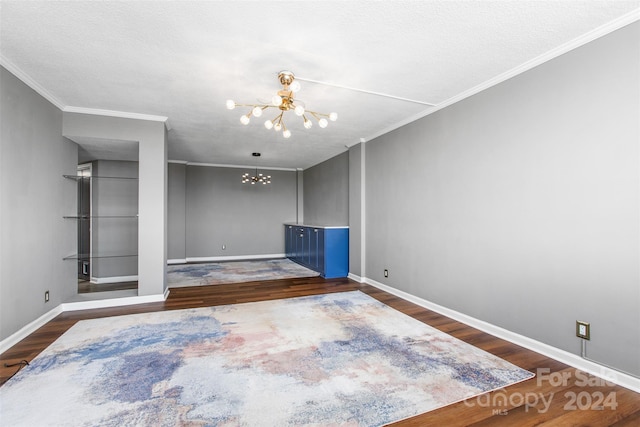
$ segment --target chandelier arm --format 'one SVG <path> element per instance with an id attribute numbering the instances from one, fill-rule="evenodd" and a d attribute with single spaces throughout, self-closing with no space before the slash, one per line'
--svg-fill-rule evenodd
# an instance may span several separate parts
<path id="1" fill-rule="evenodd" d="M 322 116 L 329 116 L 324 114 L 312 111 L 307 110 L 306 112 L 308 112 L 310 114 L 318 121 L 320 120 Z"/>
<path id="2" fill-rule="evenodd" d="M 307 112 L 311 114 L 317 119 L 320 117 L 324 117 L 329 118 L 330 114 L 317 112 L 308 110 L 305 110 L 305 112 Z"/>
<path id="3" fill-rule="evenodd" d="M 266 107 L 270 107 L 270 105 L 266 104 L 235 104 L 236 107 L 246 107 L 244 106 L 253 107 L 258 107 L 262 108 Z"/>

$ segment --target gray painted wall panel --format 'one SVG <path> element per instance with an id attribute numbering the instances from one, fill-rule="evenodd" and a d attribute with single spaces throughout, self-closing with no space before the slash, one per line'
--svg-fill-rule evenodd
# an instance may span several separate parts
<path id="1" fill-rule="evenodd" d="M 61 217 L 76 214 L 76 182 L 62 178 L 63 174 L 75 175 L 77 163 L 77 145 L 62 136 L 62 112 L 6 70 L 0 66 L 0 109 L 2 113 L 0 132 L 0 340 L 4 339 L 74 295 L 77 290 L 77 262 L 63 261 L 63 257 L 76 252 L 76 222 Z M 44 303 L 45 290 L 50 290 L 50 302 Z"/>
<path id="2" fill-rule="evenodd" d="M 284 240 L 283 223 L 296 221 L 296 171 L 261 170 L 272 177 L 272 185 L 253 185 L 240 183 L 243 172 L 254 172 L 246 169 L 188 165 L 186 169 L 186 254 L 187 258 L 284 254 Z"/>
<path id="3" fill-rule="evenodd" d="M 311 225 L 330 225 L 343 226 L 349 224 L 349 153 L 345 152 L 308 169 L 304 170 L 304 214 L 303 223 Z"/>
<path id="4" fill-rule="evenodd" d="M 168 260 L 184 260 L 186 256 L 185 228 L 186 222 L 185 218 L 186 206 L 186 164 L 169 163 L 168 168 Z"/>
<path id="5" fill-rule="evenodd" d="M 122 161 L 99 160 L 93 162 L 93 170 L 92 189 L 92 245 L 93 255 L 97 257 L 92 260 L 92 279 L 105 279 L 119 277 L 138 276 L 138 255 L 138 219 L 129 217 L 138 215 L 138 162 Z M 120 178 L 137 178 L 135 179 L 118 179 Z"/>
<path id="6" fill-rule="evenodd" d="M 575 354 L 580 354 L 580 340 L 575 337 L 575 319 L 592 322 L 592 339 L 588 344 L 589 357 L 639 376 L 640 372 L 639 198 L 640 24 L 635 23 L 440 111 L 366 144 L 366 267 L 367 277 Z M 389 268 L 389 278 L 382 277 L 384 268 Z"/>
<path id="7" fill-rule="evenodd" d="M 361 263 L 362 257 L 361 253 L 362 221 L 362 190 L 361 192 L 362 181 L 361 177 L 362 171 L 362 143 L 350 148 L 348 154 L 349 162 L 348 166 L 349 174 L 349 229 L 349 272 L 358 276 L 362 277 L 364 273 L 361 267 Z"/>

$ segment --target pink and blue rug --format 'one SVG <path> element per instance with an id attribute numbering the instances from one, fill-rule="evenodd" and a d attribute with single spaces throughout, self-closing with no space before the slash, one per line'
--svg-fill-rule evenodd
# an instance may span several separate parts
<path id="1" fill-rule="evenodd" d="M 71 328 L 0 389 L 0 412 L 3 425 L 20 426 L 56 425 L 61 426 L 279 426 L 378 426 L 409 417 L 530 378 L 533 374 L 411 318 L 358 291 L 206 308 L 148 313 L 81 321 Z"/>
<path id="2" fill-rule="evenodd" d="M 244 261 L 232 261 L 209 263 L 170 265 L 167 269 L 167 281 L 170 288 L 193 286 L 199 286 L 259 281 L 286 279 L 318 276 L 318 273 L 285 258 L 279 259 Z"/>

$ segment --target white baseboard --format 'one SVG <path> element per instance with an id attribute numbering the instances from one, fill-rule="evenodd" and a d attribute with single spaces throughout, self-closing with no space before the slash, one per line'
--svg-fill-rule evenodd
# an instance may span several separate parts
<path id="1" fill-rule="evenodd" d="M 278 254 L 247 255 L 229 256 L 198 257 L 187 257 L 185 261 L 188 263 L 209 262 L 228 261 L 255 260 L 264 259 L 285 258 L 285 254 L 283 252 Z"/>
<path id="2" fill-rule="evenodd" d="M 6 351 L 60 314 L 67 311 L 72 311 L 121 306 L 165 301 L 169 294 L 169 289 L 166 289 L 163 294 L 119 298 L 63 303 L 31 322 L 0 342 L 0 354 Z"/>
<path id="3" fill-rule="evenodd" d="M 544 355 L 610 382 L 640 393 L 640 379 L 630 375 L 583 358 L 579 356 L 508 330 L 442 306 L 365 277 L 357 280 L 355 275 L 348 275 L 354 280 L 365 283 L 418 305 L 505 340 Z"/>
<path id="4" fill-rule="evenodd" d="M 183 264 L 187 263 L 186 257 L 185 259 L 168 259 L 167 262 L 168 265 L 179 264 Z"/>
<path id="5" fill-rule="evenodd" d="M 102 278 L 95 277 L 91 277 L 91 283 L 98 284 L 107 284 L 127 282 L 136 281 L 138 280 L 138 275 L 132 275 L 130 276 L 123 276 L 101 277 Z"/>
<path id="6" fill-rule="evenodd" d="M 166 300 L 165 293 L 168 297 L 168 291 L 163 294 L 159 294 L 142 296 L 136 296 L 95 300 L 71 302 L 61 304 L 62 311 L 74 311 L 101 308 L 115 307 L 142 304 L 154 302 L 162 302 Z"/>
<path id="7" fill-rule="evenodd" d="M 363 281 L 362 277 L 356 275 L 352 273 L 348 273 L 348 275 L 347 277 L 352 280 L 356 281 L 360 283 L 363 283 Z"/>
<path id="8" fill-rule="evenodd" d="M 20 329 L 0 342 L 0 354 L 6 351 L 17 343 L 31 334 L 61 313 L 63 312 L 61 305 L 59 305 L 52 309 Z"/>

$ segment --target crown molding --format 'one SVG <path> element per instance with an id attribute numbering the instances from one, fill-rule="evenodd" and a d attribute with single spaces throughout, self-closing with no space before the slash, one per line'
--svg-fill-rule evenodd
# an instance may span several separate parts
<path id="1" fill-rule="evenodd" d="M 6 69 L 13 74 L 20 80 L 29 87 L 54 105 L 62 111 L 66 105 L 62 101 L 48 91 L 21 69 L 3 55 L 0 53 L 0 64 Z"/>
<path id="2" fill-rule="evenodd" d="M 0 53 L 0 65 L 16 76 L 20 80 L 29 87 L 54 105 L 63 112 L 67 112 L 96 115 L 142 120 L 163 122 L 168 131 L 172 129 L 168 121 L 168 117 L 110 110 L 106 110 L 69 106 L 48 91 L 25 72 Z"/>
<path id="3" fill-rule="evenodd" d="M 122 118 L 141 120 L 162 122 L 165 123 L 168 121 L 168 117 L 164 116 L 150 115 L 146 114 L 109 110 L 98 109 L 70 106 L 66 106 L 61 110 L 65 112 L 94 115 Z"/>
<path id="4" fill-rule="evenodd" d="M 193 162 L 177 160 L 169 160 L 168 163 L 183 164 L 189 166 L 212 167 L 228 168 L 245 169 L 256 169 L 256 167 L 260 170 L 265 170 L 288 171 L 295 171 L 298 169 L 294 168 L 272 167 L 256 165 L 239 165 L 219 164 L 207 163 Z"/>
<path id="5" fill-rule="evenodd" d="M 623 27 L 640 20 L 640 8 L 636 9 L 559 46 L 541 55 L 515 67 L 510 70 L 456 95 L 434 106 L 389 126 L 362 139 L 369 141 L 436 112 L 437 111 L 463 100 L 489 88 L 505 81 L 568 52 L 613 32 Z"/>

